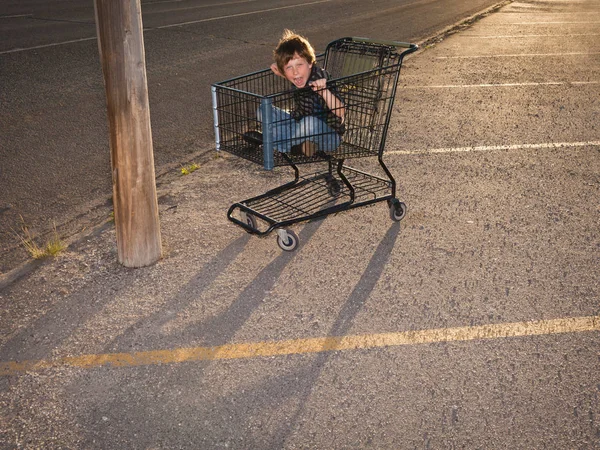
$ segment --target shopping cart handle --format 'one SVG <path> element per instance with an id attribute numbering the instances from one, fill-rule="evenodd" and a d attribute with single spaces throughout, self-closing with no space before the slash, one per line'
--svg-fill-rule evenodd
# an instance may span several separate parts
<path id="1" fill-rule="evenodd" d="M 415 52 L 418 48 L 417 44 L 403 42 L 383 40 L 374 39 L 359 37 L 352 37 L 351 39 L 356 42 L 359 42 L 377 44 L 391 46 L 401 48 L 405 48 L 410 49 Z"/>

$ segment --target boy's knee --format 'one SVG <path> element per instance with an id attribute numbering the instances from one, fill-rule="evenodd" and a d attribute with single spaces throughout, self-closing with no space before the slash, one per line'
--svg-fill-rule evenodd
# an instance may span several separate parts
<path id="1" fill-rule="evenodd" d="M 300 120 L 299 125 L 303 135 L 319 134 L 323 129 L 323 123 L 317 118 L 313 116 L 306 116 Z"/>

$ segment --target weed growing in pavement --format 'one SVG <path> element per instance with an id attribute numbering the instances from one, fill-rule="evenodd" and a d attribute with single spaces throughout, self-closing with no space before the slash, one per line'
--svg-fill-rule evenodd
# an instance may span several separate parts
<path id="1" fill-rule="evenodd" d="M 37 259 L 41 259 L 46 257 L 55 256 L 67 248 L 66 244 L 59 238 L 55 224 L 53 224 L 53 233 L 50 239 L 41 247 L 34 241 L 34 236 L 24 222 L 23 218 L 21 217 L 22 224 L 21 229 L 23 234 L 18 235 L 21 242 L 32 258 Z"/>
<path id="2" fill-rule="evenodd" d="M 197 163 L 192 163 L 191 165 L 184 167 L 181 168 L 181 174 L 184 175 L 188 175 L 193 172 L 199 169 L 199 165 L 195 164 Z"/>

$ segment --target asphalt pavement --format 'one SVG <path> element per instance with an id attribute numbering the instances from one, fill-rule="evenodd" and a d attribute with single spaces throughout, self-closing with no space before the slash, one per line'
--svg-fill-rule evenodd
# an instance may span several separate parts
<path id="1" fill-rule="evenodd" d="M 52 235 L 54 226 L 63 239 L 71 241 L 107 218 L 103 212 L 112 195 L 111 168 L 105 95 L 97 42 L 93 2 L 86 0 L 54 1 L 50 6 L 46 0 L 4 1 L 0 6 L 0 227 L 0 274 L 5 274 L 23 262 L 28 256 L 19 239 L 23 224 L 42 242 Z M 208 0 L 149 0 L 141 3 L 155 166 L 160 183 L 164 174 L 212 151 L 214 138 L 210 88 L 212 83 L 268 67 L 272 51 L 284 28 L 291 28 L 308 35 L 317 50 L 323 50 L 330 40 L 345 36 L 376 36 L 380 39 L 420 41 L 459 21 L 495 4 L 497 0 L 443 0 L 414 2 L 409 0 L 317 0 L 303 3 L 293 0 L 214 1 Z"/>
<path id="2" fill-rule="evenodd" d="M 289 180 L 288 170 L 270 171 L 230 155 L 210 153 L 189 176 L 171 172 L 158 186 L 164 258 L 152 267 L 128 270 L 117 263 L 114 227 L 108 222 L 73 243 L 64 254 L 40 264 L 0 290 L 0 446 L 7 448 L 336 448 L 600 449 L 600 227 L 600 97 L 600 8 L 595 0 L 572 2 L 530 0 L 512 3 L 452 30 L 405 59 L 384 157 L 400 183 L 398 196 L 409 206 L 406 218 L 392 223 L 385 203 L 294 226 L 301 242 L 296 252 L 281 252 L 273 234 L 259 239 L 226 220 L 229 205 Z M 372 160 L 352 160 L 363 170 L 375 170 Z"/>

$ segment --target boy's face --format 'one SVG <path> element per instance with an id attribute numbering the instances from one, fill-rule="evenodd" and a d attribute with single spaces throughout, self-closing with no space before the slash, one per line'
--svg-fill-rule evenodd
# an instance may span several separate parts
<path id="1" fill-rule="evenodd" d="M 293 83 L 296 87 L 301 88 L 305 87 L 310 75 L 312 68 L 312 64 L 309 64 L 307 60 L 303 57 L 302 57 L 297 53 L 295 53 L 293 58 L 284 66 L 284 75 L 286 79 Z"/>

